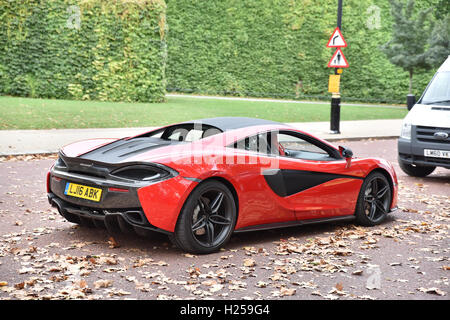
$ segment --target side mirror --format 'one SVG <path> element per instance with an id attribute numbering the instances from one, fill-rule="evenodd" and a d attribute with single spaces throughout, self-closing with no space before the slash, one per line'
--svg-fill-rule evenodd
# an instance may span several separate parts
<path id="1" fill-rule="evenodd" d="M 339 150 L 341 154 L 344 158 L 349 158 L 353 157 L 353 153 L 351 149 L 340 146 L 339 149 Z"/>
<path id="2" fill-rule="evenodd" d="M 339 146 L 339 151 L 341 155 L 341 156 L 345 158 L 347 162 L 347 166 L 345 167 L 349 168 L 351 164 L 351 160 L 353 156 L 353 153 L 351 149 L 343 147 L 344 146 Z"/>

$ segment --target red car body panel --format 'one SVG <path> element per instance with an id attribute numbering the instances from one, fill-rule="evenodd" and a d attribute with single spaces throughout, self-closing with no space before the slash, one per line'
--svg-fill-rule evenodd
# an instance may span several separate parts
<path id="1" fill-rule="evenodd" d="M 61 148 L 61 151 L 66 155 L 70 157 L 76 157 L 82 154 L 86 153 L 90 151 L 117 140 L 118 139 L 112 138 L 101 138 L 97 139 L 92 139 L 84 140 L 72 143 L 65 146 Z"/>
<path id="2" fill-rule="evenodd" d="M 185 201 L 198 182 L 187 180 L 179 176 L 167 180 L 164 184 L 160 183 L 139 189 L 138 194 L 142 207 L 147 218 L 151 224 L 161 229 L 172 232 L 174 231 L 178 216 Z"/>
<path id="3" fill-rule="evenodd" d="M 353 215 L 363 180 L 371 171 L 378 170 L 388 174 L 392 183 L 393 196 L 391 209 L 397 206 L 397 179 L 393 166 L 383 159 L 365 158 L 353 158 L 350 167 L 345 159 L 332 161 L 319 161 L 295 159 L 281 156 L 271 156 L 229 147 L 236 141 L 255 134 L 274 130 L 282 131 L 287 130 L 307 135 L 337 150 L 334 146 L 323 140 L 291 127 L 282 125 L 265 125 L 249 127 L 228 131 L 187 144 L 170 145 L 147 151 L 126 159 L 126 162 L 145 162 L 161 164 L 175 170 L 179 173 L 176 177 L 140 188 L 137 193 L 144 213 L 151 224 L 165 231 L 173 232 L 184 203 L 194 188 L 202 181 L 209 179 L 219 179 L 232 186 L 238 208 L 238 215 L 235 230 L 252 226 L 279 223 L 288 221 L 327 218 Z M 282 170 L 299 170 L 307 172 L 336 175 L 336 178 L 291 195 L 282 197 L 277 194 L 270 188 L 266 179 L 262 172 L 276 167 Z M 62 148 L 61 152 L 68 157 L 76 157 L 117 140 L 118 139 L 92 139 L 71 144 Z"/>

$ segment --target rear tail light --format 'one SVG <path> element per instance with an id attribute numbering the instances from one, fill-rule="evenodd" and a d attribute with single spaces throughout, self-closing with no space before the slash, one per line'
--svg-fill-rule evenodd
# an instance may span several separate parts
<path id="1" fill-rule="evenodd" d="M 48 173 L 47 171 L 46 184 L 47 193 L 50 193 L 51 192 L 50 185 L 50 170 Z"/>
<path id="2" fill-rule="evenodd" d="M 109 187 L 108 190 L 108 192 L 129 192 L 129 190 L 128 189 L 124 189 L 120 188 Z"/>

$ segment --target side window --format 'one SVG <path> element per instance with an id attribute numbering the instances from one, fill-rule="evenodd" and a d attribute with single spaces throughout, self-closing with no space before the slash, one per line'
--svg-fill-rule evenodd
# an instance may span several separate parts
<path id="1" fill-rule="evenodd" d="M 200 130 L 192 129 L 187 134 L 184 140 L 185 141 L 189 142 L 196 141 L 202 138 L 204 131 Z"/>
<path id="2" fill-rule="evenodd" d="M 178 128 L 180 129 L 173 130 L 171 134 L 168 138 L 170 140 L 177 141 L 181 141 L 185 140 L 186 137 L 189 132 L 188 130 L 183 128 Z"/>
<path id="3" fill-rule="evenodd" d="M 298 159 L 313 160 L 336 160 L 327 150 L 300 137 L 294 134 L 280 132 L 271 134 L 275 136 L 272 140 L 272 144 L 277 144 L 277 148 L 272 148 L 272 150 L 276 150 L 280 156 L 284 156 Z"/>
<path id="4" fill-rule="evenodd" d="M 266 133 L 260 133 L 262 134 L 255 135 L 241 140 L 235 143 L 234 147 L 238 149 L 242 149 L 248 151 L 252 151 L 265 154 L 270 153 L 270 147 L 268 143 L 269 139 L 268 138 L 268 134 Z"/>

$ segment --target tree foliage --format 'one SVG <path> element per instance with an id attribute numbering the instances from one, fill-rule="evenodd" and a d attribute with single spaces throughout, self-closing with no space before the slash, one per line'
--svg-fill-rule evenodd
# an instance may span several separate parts
<path id="1" fill-rule="evenodd" d="M 429 39 L 429 49 L 427 53 L 426 62 L 433 66 L 437 66 L 441 64 L 450 54 L 450 13 L 437 22 Z"/>
<path id="2" fill-rule="evenodd" d="M 402 1 L 398 0 L 389 0 L 392 7 L 391 12 L 394 19 L 392 34 L 392 38 L 385 44 L 381 48 L 391 62 L 409 72 L 410 78 L 410 82 L 409 93 L 412 93 L 412 79 L 414 70 L 420 69 L 429 70 L 432 66 L 427 58 L 429 54 L 426 47 L 433 29 L 433 22 L 431 14 L 432 8 L 423 9 L 415 13 L 415 0 L 409 0 L 406 4 Z"/>
<path id="3" fill-rule="evenodd" d="M 442 20 L 446 18 L 450 13 L 450 1 L 446 0 L 438 0 L 438 2 L 436 5 L 435 16 L 438 20 Z"/>
<path id="4" fill-rule="evenodd" d="M 326 67 L 333 52 L 325 46 L 336 25 L 337 0 L 248 0 L 244 1 L 232 0 L 225 1 L 219 0 L 169 0 L 167 10 L 169 30 L 167 39 L 168 45 L 167 89 L 171 91 L 190 92 L 205 94 L 227 94 L 266 97 L 309 98 L 330 98 L 327 91 L 328 75 L 333 71 Z M 342 27 L 343 34 L 349 46 L 342 50 L 351 66 L 343 71 L 341 83 L 341 91 L 343 100 L 356 100 L 384 102 L 404 102 L 404 92 L 408 90 L 408 72 L 390 62 L 379 48 L 391 36 L 393 20 L 388 0 L 344 0 Z M 420 94 L 431 78 L 434 71 L 416 73 L 416 93 Z M 438 0 L 423 0 L 416 5 L 421 9 L 434 7 Z"/>
<path id="5" fill-rule="evenodd" d="M 382 48 L 384 52 L 392 63 L 401 67 L 407 72 L 415 68 L 421 68 L 428 69 L 429 65 L 426 60 L 425 46 L 430 36 L 432 29 L 432 25 L 429 20 L 431 8 L 422 10 L 416 15 L 414 11 L 414 0 L 409 0 L 405 6 L 403 2 L 396 0 L 390 0 L 392 7 L 391 12 L 394 18 L 392 39 L 385 44 Z"/>

